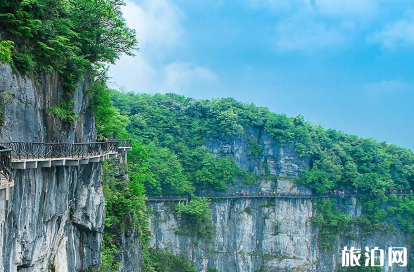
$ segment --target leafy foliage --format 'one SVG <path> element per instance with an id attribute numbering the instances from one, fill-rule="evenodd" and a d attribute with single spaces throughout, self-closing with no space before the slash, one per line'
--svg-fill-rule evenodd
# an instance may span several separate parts
<path id="1" fill-rule="evenodd" d="M 224 191 L 227 187 L 227 185 L 235 182 L 239 172 L 239 169 L 233 158 L 222 158 L 216 159 L 215 156 L 207 152 L 201 162 L 201 169 L 197 171 L 195 177 L 198 184 L 207 185 L 211 186 L 214 190 L 219 191 Z"/>
<path id="2" fill-rule="evenodd" d="M 349 225 L 351 222 L 351 218 L 347 215 L 342 212 L 337 210 L 334 205 L 334 200 L 330 199 L 323 199 L 315 204 L 315 209 L 316 213 L 316 217 L 312 218 L 312 223 L 318 225 L 319 229 L 319 241 L 323 249 L 331 249 L 335 238 L 339 235 L 345 235 L 349 230 Z"/>
<path id="3" fill-rule="evenodd" d="M 192 190 L 192 186 L 188 181 L 186 176 L 184 175 L 182 166 L 179 162 L 177 155 L 173 154 L 168 148 L 164 148 L 155 146 L 156 145 L 152 143 L 147 146 L 147 150 L 150 155 L 149 161 L 148 159 L 150 169 L 154 174 L 154 178 L 157 182 L 147 187 L 150 192 L 178 195 L 188 192 Z"/>
<path id="4" fill-rule="evenodd" d="M 414 233 L 414 196 L 408 196 L 403 199 L 395 195 L 391 195 L 387 200 L 388 207 L 388 214 L 394 215 L 398 223 L 405 232 L 410 233 Z"/>
<path id="5" fill-rule="evenodd" d="M 135 168 L 130 172 L 133 178 L 131 182 L 126 178 L 126 166 L 121 164 L 116 164 L 106 161 L 103 162 L 103 187 L 105 199 L 105 211 L 106 215 L 105 222 L 105 230 L 103 235 L 102 266 L 104 271 L 117 271 L 118 264 L 115 260 L 114 256 L 119 253 L 119 236 L 122 230 L 126 230 L 132 228 L 139 238 L 140 242 L 143 247 L 143 255 L 147 254 L 150 238 L 149 224 L 147 219 L 148 215 L 146 210 L 144 193 L 145 193 L 143 183 L 147 178 L 151 178 L 151 174 L 145 164 L 145 158 L 139 148 L 133 152 L 138 153 L 142 157 L 141 161 L 134 161 Z M 144 262 L 144 266 L 148 268 L 149 264 Z M 138 173 L 134 171 L 140 169 Z"/>
<path id="6" fill-rule="evenodd" d="M 259 143 L 255 141 L 254 137 L 251 136 L 247 138 L 247 146 L 250 152 L 250 155 L 254 157 L 255 157 L 259 156 L 262 152 L 263 150 L 263 146 Z"/>
<path id="7" fill-rule="evenodd" d="M 105 210 L 106 214 L 105 227 L 103 235 L 102 260 L 102 271 L 118 271 L 119 264 L 116 260 L 116 256 L 120 254 L 119 239 L 122 231 L 132 231 L 136 232 L 142 247 L 143 264 L 142 271 L 147 272 L 188 271 L 188 272 L 197 271 L 193 262 L 189 261 L 184 255 L 176 256 L 170 253 L 150 248 L 149 249 L 150 233 L 148 218 L 148 214 L 145 204 L 145 189 L 144 184 L 154 182 L 154 177 L 150 169 L 148 162 L 148 154 L 144 148 L 135 141 L 133 143 L 133 150 L 129 152 L 129 164 L 127 170 L 125 165 L 121 165 L 106 161 L 103 162 L 103 184 L 105 199 Z M 128 172 L 129 180 L 125 177 Z"/>
<path id="8" fill-rule="evenodd" d="M 120 93 L 115 93 L 113 97 L 114 105 L 120 109 L 120 113 L 128 116 L 130 120 L 127 129 L 149 154 L 148 167 L 154 175 L 154 179 L 147 179 L 144 184 L 150 193 L 173 194 L 180 194 L 198 189 L 209 188 L 216 190 L 224 190 L 237 179 L 250 179 L 249 174 L 240 170 L 232 157 L 221 156 L 217 158 L 208 152 L 203 146 L 208 139 L 235 137 L 246 137 L 247 146 L 252 156 L 260 156 L 263 146 L 249 134 L 245 134 L 251 127 L 255 128 L 261 133 L 265 132 L 272 136 L 279 144 L 292 146 L 299 155 L 310 161 L 309 169 L 303 172 L 299 181 L 311 187 L 319 194 L 331 189 L 351 189 L 366 193 L 363 203 L 363 216 L 352 219 L 330 200 L 325 200 L 316 204 L 316 217 L 312 220 L 319 227 L 319 239 L 324 248 L 329 248 L 338 235 L 352 237 L 350 226 L 362 226 L 365 235 L 377 230 L 389 230 L 391 222 L 395 222 L 408 232 L 413 230 L 413 209 L 409 198 L 402 199 L 394 196 L 384 196 L 384 191 L 391 189 L 410 189 L 414 184 L 414 156 L 410 150 L 369 139 L 363 139 L 337 131 L 308 123 L 300 116 L 290 118 L 284 115 L 274 114 L 265 109 L 242 103 L 230 99 L 212 100 L 195 100 L 172 94 L 164 95 L 139 95 Z M 203 215 L 209 215 L 208 206 L 193 199 L 188 206 L 180 206 L 176 209 L 182 216 L 187 228 L 179 230 L 181 234 L 207 237 L 212 226 L 201 222 L 209 222 Z M 208 226 L 205 230 L 198 226 Z M 265 171 L 270 176 L 270 170 Z M 268 162 L 264 159 L 264 166 Z"/>
<path id="9" fill-rule="evenodd" d="M 1 41 L 0 44 L 0 61 L 4 63 L 10 63 L 12 59 L 11 57 L 11 53 L 14 46 L 14 42 L 12 41 Z"/>
<path id="10" fill-rule="evenodd" d="M 154 265 L 154 271 L 159 272 L 178 272 L 176 271 L 185 272 L 197 272 L 197 268 L 196 268 L 194 263 L 190 261 L 183 255 L 177 256 L 166 251 L 163 251 L 151 249 L 150 252 L 151 260 Z"/>
<path id="11" fill-rule="evenodd" d="M 122 138 L 126 138 L 128 134 L 126 130 L 126 127 L 129 121 L 129 120 L 126 116 L 122 116 L 117 108 L 114 107 L 111 98 L 112 94 L 110 90 L 104 82 L 100 81 L 96 81 L 91 87 L 92 96 L 91 107 L 92 111 L 95 113 L 96 119 L 96 126 L 98 135 L 104 137 Z"/>
<path id="12" fill-rule="evenodd" d="M 49 108 L 49 112 L 59 118 L 63 123 L 70 124 L 77 120 L 78 118 L 73 108 L 74 102 L 73 100 L 67 100 L 69 101 L 61 100 L 58 104 Z"/>
<path id="13" fill-rule="evenodd" d="M 209 209 L 210 201 L 206 198 L 199 197 L 195 197 L 186 205 L 181 203 L 177 204 L 175 208 L 177 213 L 181 215 L 184 223 L 180 231 L 181 234 L 193 236 L 200 238 L 210 238 L 213 233 L 213 228 L 210 207 Z"/>
<path id="14" fill-rule="evenodd" d="M 307 185 L 314 189 L 317 193 L 321 194 L 325 193 L 326 190 L 331 189 L 333 188 L 334 184 L 329 178 L 327 173 L 319 170 L 313 169 L 313 171 L 304 171 L 302 174 L 302 180 L 301 178 L 302 183 Z"/>
<path id="15" fill-rule="evenodd" d="M 64 94 L 61 102 L 52 109 L 56 116 L 62 118 L 63 123 L 69 123 L 74 121 L 72 111 L 68 107 L 78 83 L 87 73 L 94 81 L 94 77 L 105 72 L 105 64 L 112 63 L 123 54 L 132 55 L 136 43 L 135 32 L 127 27 L 120 8 L 125 3 L 121 0 L 73 0 L 69 1 L 39 0 L 0 0 L 0 27 L 2 40 L 0 44 L 0 60 L 11 64 L 15 70 L 23 74 L 32 75 L 36 73 L 56 71 L 60 77 L 59 81 L 63 88 Z"/>
<path id="16" fill-rule="evenodd" d="M 214 110 L 206 111 L 202 109 L 203 103 L 172 94 L 166 95 L 140 95 L 115 93 L 113 99 L 115 106 L 120 109 L 121 114 L 129 117 L 130 122 L 127 128 L 128 132 L 145 146 L 150 155 L 151 169 L 156 177 L 156 184 L 151 184 L 146 188 L 150 194 L 179 194 L 204 189 L 212 189 L 218 191 L 225 191 L 228 185 L 238 180 L 244 180 L 249 183 L 254 179 L 249 173 L 240 170 L 232 157 L 215 157 L 204 147 L 206 134 L 211 135 L 221 133 L 238 133 L 243 130 L 242 126 L 236 123 L 237 115 L 230 109 L 220 117 L 220 108 L 218 104 Z M 207 112 L 211 112 L 217 120 L 212 118 L 206 119 L 202 118 Z M 214 131 L 220 126 L 223 132 Z"/>
<path id="17" fill-rule="evenodd" d="M 127 130 L 146 146 L 152 143 L 158 148 L 167 148 L 175 155 L 182 168 L 182 172 L 190 183 L 199 188 L 208 186 L 216 190 L 221 190 L 242 176 L 241 172 L 234 171 L 234 164 L 231 157 L 221 156 L 230 162 L 220 161 L 220 157 L 214 161 L 209 153 L 202 149 L 207 139 L 224 138 L 239 135 L 245 136 L 248 147 L 252 156 L 259 156 L 264 147 L 247 132 L 249 128 L 256 128 L 260 133 L 265 132 L 272 136 L 278 144 L 290 144 L 300 156 L 308 158 L 310 162 L 310 168 L 301 175 L 300 181 L 308 185 L 319 193 L 323 193 L 328 189 L 354 189 L 371 193 L 376 193 L 391 189 L 408 189 L 414 185 L 414 154 L 410 150 L 379 142 L 372 139 L 364 139 L 331 129 L 324 130 L 320 125 L 313 125 L 307 122 L 299 115 L 293 118 L 280 114 L 276 114 L 258 106 L 238 102 L 233 99 L 205 100 L 196 100 L 173 94 L 151 96 L 147 94 L 137 95 L 130 93 L 116 93 L 113 98 L 116 107 L 120 109 L 121 114 L 129 116 L 130 120 Z M 229 174 L 225 178 L 214 175 L 215 171 Z"/>
<path id="18" fill-rule="evenodd" d="M 4 36 L 16 43 L 15 52 L 25 51 L 32 56 L 37 71 L 46 71 L 57 70 L 62 77 L 64 87 L 73 90 L 77 80 L 81 78 L 86 70 L 96 64 L 113 63 L 123 53 L 131 55 L 136 43 L 135 32 L 127 27 L 123 18 L 120 8 L 124 3 L 119 0 L 83 0 L 63 1 L 41 0 L 36 1 L 26 0 L 1 0 L 0 5 L 1 26 L 4 30 Z"/>
<path id="19" fill-rule="evenodd" d="M 111 234 L 107 232 L 103 233 L 102 255 L 101 271 L 106 272 L 117 272 L 120 265 L 120 263 L 116 262 L 115 257 L 118 253 L 119 255 L 119 250 L 115 243 L 113 243 L 116 239 L 114 234 Z"/>
<path id="20" fill-rule="evenodd" d="M 320 236 L 324 243 L 328 244 L 338 235 L 344 235 L 345 230 L 340 227 L 353 224 L 362 226 L 367 234 L 377 230 L 389 229 L 394 222 L 398 224 L 408 231 L 412 229 L 412 221 L 408 219 L 412 211 L 408 199 L 398 199 L 391 201 L 383 195 L 386 189 L 406 190 L 414 187 L 414 155 L 412 151 L 385 143 L 380 143 L 372 139 L 364 139 L 338 131 L 311 124 L 300 115 L 292 118 L 285 115 L 272 113 L 264 108 L 238 102 L 233 99 L 205 100 L 196 100 L 173 94 L 161 95 L 137 95 L 130 93 L 116 93 L 113 97 L 114 103 L 121 113 L 130 117 L 130 121 L 127 130 L 150 151 L 152 170 L 156 177 L 156 183 L 148 186 L 149 192 L 166 194 L 180 192 L 172 189 L 175 184 L 192 191 L 194 186 L 198 191 L 207 188 L 222 192 L 231 184 L 238 180 L 254 181 L 252 174 L 241 171 L 231 156 L 221 154 L 217 159 L 204 148 L 207 139 L 231 139 L 235 137 L 244 137 L 247 147 L 252 157 L 261 156 L 263 145 L 248 131 L 254 128 L 261 136 L 264 132 L 273 137 L 279 145 L 289 145 L 302 157 L 309 161 L 309 168 L 303 172 L 298 181 L 309 186 L 317 193 L 322 194 L 331 189 L 357 190 L 366 194 L 363 204 L 363 216 L 352 222 L 338 209 L 328 203 L 320 204 L 327 209 L 319 209 L 319 217 L 314 221 L 321 223 Z M 267 158 L 263 158 L 262 165 L 266 176 L 271 177 Z M 174 165 L 170 174 L 166 165 Z"/>

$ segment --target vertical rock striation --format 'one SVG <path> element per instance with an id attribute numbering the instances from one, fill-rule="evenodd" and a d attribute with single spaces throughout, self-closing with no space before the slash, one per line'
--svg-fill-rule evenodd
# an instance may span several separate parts
<path id="1" fill-rule="evenodd" d="M 195 262 L 200 271 L 206 271 L 208 267 L 214 267 L 223 272 L 252 272 L 262 268 L 266 271 L 314 271 L 316 266 L 316 253 L 312 247 L 314 236 L 309 218 L 312 216 L 312 206 L 310 200 L 292 199 L 269 201 L 265 199 L 230 199 L 212 203 L 213 221 L 215 225 L 215 233 L 212 241 L 200 241 L 191 237 L 175 235 L 180 223 L 179 217 L 174 216 L 172 207 L 163 203 L 151 204 L 150 209 L 154 210 L 154 216 L 151 220 L 151 229 L 154 235 L 152 245 L 162 249 L 167 249 L 176 254 L 184 253 Z"/>
<path id="2" fill-rule="evenodd" d="M 149 204 L 149 209 L 153 210 L 153 216 L 150 220 L 153 237 L 151 245 L 157 248 L 168 250 L 175 254 L 186 254 L 188 258 L 194 261 L 199 270 L 205 272 L 210 267 L 215 267 L 221 272 L 245 272 L 264 271 L 268 272 L 285 271 L 304 271 L 331 272 L 341 265 L 341 250 L 346 246 L 361 249 L 378 247 L 385 250 L 385 264 L 382 269 L 383 272 L 393 272 L 412 271 L 398 265 L 388 266 L 388 248 L 406 246 L 411 253 L 411 249 L 408 243 L 409 236 L 398 230 L 394 233 L 378 233 L 368 236 L 362 236 L 357 228 L 354 231 L 356 239 L 338 238 L 333 251 L 325 251 L 321 249 L 318 240 L 318 229 L 311 224 L 311 218 L 313 214 L 312 202 L 308 199 L 276 199 L 274 200 L 239 198 L 212 202 L 211 207 L 215 226 L 212 240 L 199 240 L 193 237 L 179 235 L 180 217 L 174 214 L 174 204 L 167 202 L 153 202 Z M 356 214 L 360 209 L 354 198 L 348 198 L 345 204 L 351 216 Z"/>
<path id="3" fill-rule="evenodd" d="M 10 201 L 0 200 L 0 270 L 5 272 L 78 271 L 99 268 L 101 260 L 101 244 L 104 225 L 104 201 L 101 182 L 102 170 L 100 163 L 91 163 L 79 166 L 57 166 L 45 168 L 14 170 L 13 177 L 15 184 L 11 191 Z M 88 111 L 89 99 L 85 94 L 86 81 L 80 84 L 74 95 L 74 108 L 79 118 L 72 127 L 67 128 L 49 113 L 49 108 L 57 103 L 63 94 L 56 73 L 39 75 L 36 79 L 14 74 L 9 65 L 0 65 L 0 141 L 51 142 L 87 142 L 96 140 L 96 133 L 93 115 Z"/>

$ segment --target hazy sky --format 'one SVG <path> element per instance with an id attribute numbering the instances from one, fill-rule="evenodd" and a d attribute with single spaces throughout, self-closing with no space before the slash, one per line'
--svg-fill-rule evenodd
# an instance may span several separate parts
<path id="1" fill-rule="evenodd" d="M 196 98 L 232 97 L 245 102 L 252 102 L 276 112 L 294 116 L 300 113 L 309 121 L 364 137 L 369 137 L 414 149 L 414 0 L 198 0 L 128 0 L 124 15 L 130 27 L 136 29 L 140 49 L 136 57 L 124 57 L 108 72 L 114 85 L 139 93 L 162 93 L 173 92 Z"/>

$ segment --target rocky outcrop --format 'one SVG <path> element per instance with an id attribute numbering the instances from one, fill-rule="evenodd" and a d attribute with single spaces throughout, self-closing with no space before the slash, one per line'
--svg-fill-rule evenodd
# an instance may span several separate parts
<path id="1" fill-rule="evenodd" d="M 74 166 L 54 166 L 47 168 L 26 169 L 13 171 L 14 186 L 11 190 L 10 201 L 0 200 L 0 271 L 8 272 L 71 271 L 91 270 L 99 268 L 101 261 L 101 252 L 102 233 L 104 226 L 104 202 L 101 182 L 102 170 L 100 163 L 89 163 L 88 165 Z M 74 108 L 79 118 L 71 127 L 67 127 L 49 113 L 49 108 L 57 103 L 62 96 L 62 91 L 56 73 L 39 75 L 34 79 L 13 73 L 9 65 L 0 65 L 0 141 L 5 142 L 14 141 L 37 142 L 87 142 L 97 139 L 93 115 L 89 111 L 89 98 L 85 95 L 86 81 L 79 85 L 74 95 Z"/>
<path id="2" fill-rule="evenodd" d="M 301 172 L 309 165 L 309 158 L 305 157 L 301 157 L 295 152 L 292 144 L 279 144 L 269 135 L 266 132 L 256 128 L 250 127 L 245 129 L 245 133 L 234 136 L 223 136 L 216 138 L 206 138 L 206 147 L 214 154 L 218 157 L 222 156 L 233 157 L 241 169 L 253 173 L 260 175 L 267 175 L 275 177 L 297 178 Z M 259 144 L 261 147 L 261 152 L 258 154 L 252 154 L 252 145 Z"/>

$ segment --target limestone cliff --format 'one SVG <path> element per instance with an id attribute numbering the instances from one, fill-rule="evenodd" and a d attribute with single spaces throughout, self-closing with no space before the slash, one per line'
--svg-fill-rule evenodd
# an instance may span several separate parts
<path id="1" fill-rule="evenodd" d="M 39 142 L 88 142 L 96 140 L 96 134 L 94 116 L 88 111 L 89 105 L 89 98 L 85 94 L 87 80 L 81 83 L 76 90 L 73 98 L 75 112 L 79 117 L 76 123 L 69 129 L 60 123 L 58 119 L 53 117 L 49 112 L 50 107 L 56 105 L 62 96 L 62 89 L 59 83 L 57 73 L 47 74 L 41 74 L 34 79 L 13 73 L 9 65 L 0 65 L 0 116 L 1 114 L 0 138 L 3 142 L 12 141 Z"/>
<path id="2" fill-rule="evenodd" d="M 102 169 L 100 163 L 90 163 L 82 166 L 54 166 L 47 168 L 26 169 L 13 171 L 14 186 L 11 190 L 10 201 L 0 200 L 0 271 L 8 272 L 23 271 L 77 271 L 98 268 L 101 260 L 101 238 L 104 225 L 104 202 L 101 181 Z M 79 85 L 74 95 L 74 107 L 79 119 L 68 129 L 49 113 L 49 108 L 57 103 L 63 94 L 56 73 L 39 75 L 33 79 L 13 73 L 9 65 L 0 65 L 0 93 L 1 97 L 0 110 L 1 117 L 0 140 L 4 142 L 14 141 L 37 142 L 88 142 L 96 139 L 94 116 L 88 111 L 89 99 L 85 94 L 86 81 Z"/>
<path id="3" fill-rule="evenodd" d="M 255 199 L 240 198 L 214 201 L 211 205 L 215 229 L 212 241 L 202 240 L 177 234 L 181 221 L 180 217 L 174 213 L 174 202 L 150 202 L 149 207 L 154 215 L 150 218 L 153 237 L 152 246 L 162 249 L 166 249 L 176 254 L 184 253 L 195 262 L 199 270 L 205 272 L 210 266 L 222 272 L 287 271 L 304 271 L 333 272 L 341 261 L 341 251 L 344 246 L 361 248 L 378 246 L 379 248 L 386 249 L 391 246 L 407 246 L 410 252 L 407 235 L 400 232 L 377 233 L 369 236 L 361 236 L 358 229 L 354 229 L 356 239 L 338 238 L 333 251 L 325 251 L 319 246 L 317 226 L 312 226 L 311 219 L 315 214 L 312 199 Z M 280 145 L 264 132 L 251 128 L 245 134 L 232 137 L 206 138 L 206 147 L 217 156 L 233 156 L 241 168 L 262 176 L 257 185 L 246 188 L 251 191 L 259 191 L 298 192 L 302 194 L 310 194 L 310 190 L 304 186 L 294 184 L 293 180 L 308 166 L 310 159 L 298 157 L 291 145 Z M 346 211 L 351 217 L 360 216 L 361 208 L 354 197 L 340 200 Z M 262 146 L 261 153 L 253 156 L 248 145 L 252 140 Z M 390 269 L 386 264 L 382 271 L 409 271 L 404 267 L 394 266 Z M 243 185 L 239 182 L 232 190 L 240 190 Z"/>

